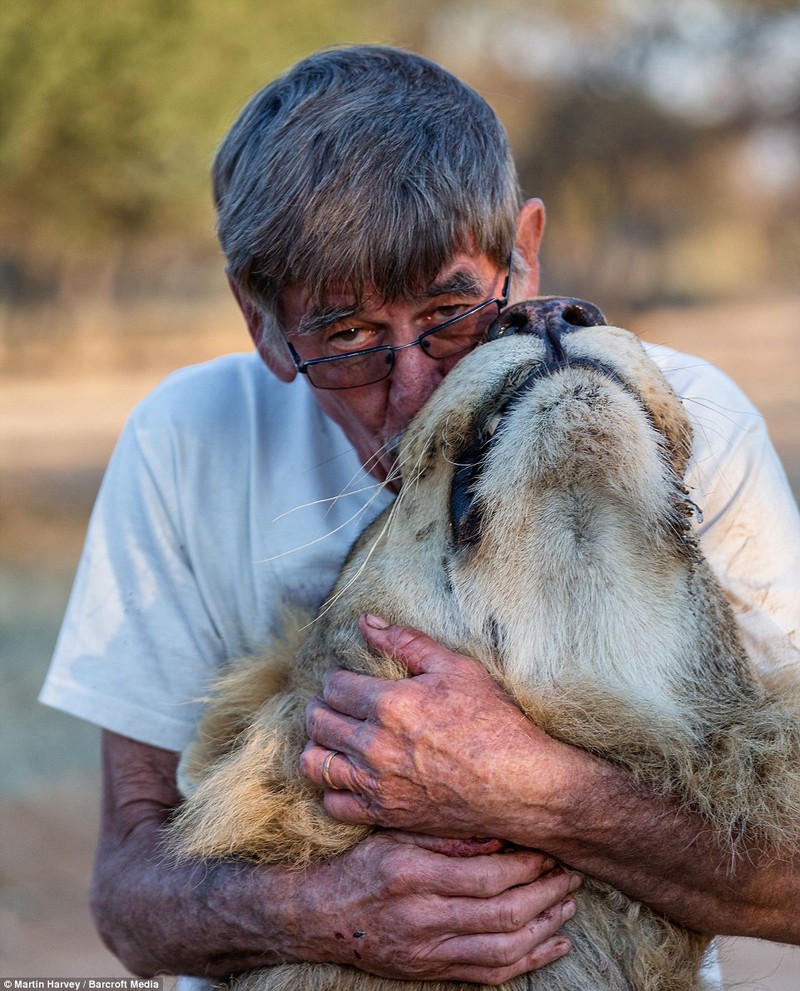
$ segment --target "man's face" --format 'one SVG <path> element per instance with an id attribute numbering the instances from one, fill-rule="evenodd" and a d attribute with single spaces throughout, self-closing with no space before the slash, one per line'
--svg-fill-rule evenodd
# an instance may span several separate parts
<path id="1" fill-rule="evenodd" d="M 487 299 L 501 296 L 507 272 L 484 257 L 462 254 L 453 258 L 412 302 L 374 303 L 367 297 L 362 308 L 352 311 L 352 299 L 345 294 L 332 294 L 321 312 L 304 289 L 294 287 L 284 291 L 280 299 L 280 318 L 288 338 L 303 361 L 313 359 L 337 347 L 358 348 L 409 344 L 430 328 Z M 432 359 L 419 345 L 395 352 L 391 373 L 383 380 L 368 385 L 336 390 L 313 389 L 315 398 L 327 415 L 340 425 L 372 475 L 384 481 L 391 470 L 396 454 L 396 443 L 408 423 L 463 354 L 444 359 Z M 486 307 L 486 326 L 497 315 L 496 307 Z"/>

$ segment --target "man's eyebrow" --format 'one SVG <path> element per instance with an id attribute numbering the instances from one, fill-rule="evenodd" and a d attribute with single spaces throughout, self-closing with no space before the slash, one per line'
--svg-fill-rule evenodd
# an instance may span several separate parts
<path id="1" fill-rule="evenodd" d="M 487 290 L 483 283 L 474 272 L 463 270 L 456 270 L 444 278 L 433 282 L 424 292 L 419 295 L 420 300 L 436 297 L 442 295 L 461 295 L 481 298 L 486 294 Z"/>
<path id="2" fill-rule="evenodd" d="M 356 303 L 337 307 L 321 307 L 305 313 L 300 319 L 296 328 L 296 334 L 301 335 L 312 335 L 354 315 L 360 309 Z"/>

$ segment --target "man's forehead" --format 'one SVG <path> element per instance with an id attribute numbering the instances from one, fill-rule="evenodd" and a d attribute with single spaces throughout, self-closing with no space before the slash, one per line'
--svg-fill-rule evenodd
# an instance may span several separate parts
<path id="1" fill-rule="evenodd" d="M 332 284 L 324 292 L 320 299 L 314 301 L 323 305 L 390 305 L 394 303 L 423 301 L 431 297 L 450 292 L 481 290 L 494 274 L 496 269 L 489 260 L 481 257 L 460 256 L 446 264 L 431 278 L 409 283 L 398 290 L 380 287 L 367 282 L 360 293 L 354 292 L 352 287 Z"/>

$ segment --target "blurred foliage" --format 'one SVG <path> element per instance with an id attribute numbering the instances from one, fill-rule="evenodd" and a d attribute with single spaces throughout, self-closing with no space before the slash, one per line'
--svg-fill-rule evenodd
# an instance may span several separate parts
<path id="1" fill-rule="evenodd" d="M 199 195 L 206 195 L 203 169 L 239 104 L 260 85 L 308 51 L 353 31 L 368 18 L 370 4 L 359 0 L 295 0 L 289 5 L 261 0 L 168 0 L 126 0 L 126 4 L 110 4 L 105 0 L 5 0 L 0 9 L 0 76 L 4 86 L 0 109 L 0 165 L 6 210 L 19 225 L 45 218 L 80 240 L 191 225 Z"/>
<path id="2" fill-rule="evenodd" d="M 193 240 L 210 241 L 211 219 L 207 172 L 214 148 L 247 97 L 265 82 L 311 50 L 338 41 L 376 39 L 376 5 L 369 0 L 238 0 L 128 0 L 121 4 L 98 0 L 4 0 L 0 8 L 0 217 L 0 234 L 5 244 L 5 266 L 42 266 L 77 257 L 91 258 L 143 238 L 178 233 L 189 245 Z"/>
<path id="3" fill-rule="evenodd" d="M 68 292 L 131 293 L 167 283 L 193 293 L 207 281 L 209 257 L 218 269 L 207 175 L 215 146 L 251 92 L 305 54 L 327 44 L 366 41 L 406 45 L 438 59 L 485 94 L 509 127 L 527 194 L 544 197 L 551 215 L 545 255 L 546 289 L 582 292 L 638 305 L 677 296 L 694 298 L 744 289 L 754 279 L 765 287 L 794 285 L 800 255 L 800 17 L 795 0 L 560 0 L 410 0 L 401 8 L 387 0 L 194 0 L 4 0 L 0 10 L 0 294 L 19 300 Z"/>

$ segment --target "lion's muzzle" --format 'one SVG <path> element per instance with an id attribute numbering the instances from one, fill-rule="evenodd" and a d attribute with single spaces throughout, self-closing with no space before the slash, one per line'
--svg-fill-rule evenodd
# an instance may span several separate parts
<path id="1" fill-rule="evenodd" d="M 564 355 L 561 343 L 562 336 L 580 328 L 608 325 L 601 310 L 593 304 L 580 299 L 556 296 L 543 296 L 510 306 L 487 330 L 486 341 L 492 341 L 514 334 L 535 334 L 543 340 L 550 356 L 556 361 L 564 361 Z"/>
<path id="2" fill-rule="evenodd" d="M 613 370 L 592 360 L 568 355 L 562 342 L 564 336 L 576 330 L 607 325 L 603 312 L 592 303 L 575 298 L 555 296 L 542 296 L 513 305 L 503 312 L 487 331 L 485 344 L 515 335 L 536 335 L 544 345 L 544 353 L 510 395 L 506 395 L 491 420 L 492 428 L 475 436 L 468 446 L 459 452 L 451 489 L 450 506 L 450 521 L 454 542 L 458 545 L 470 545 L 479 538 L 481 513 L 474 500 L 475 482 L 482 469 L 485 456 L 504 415 L 534 387 L 537 381 L 569 366 L 582 365 L 593 368 L 626 387 Z"/>

